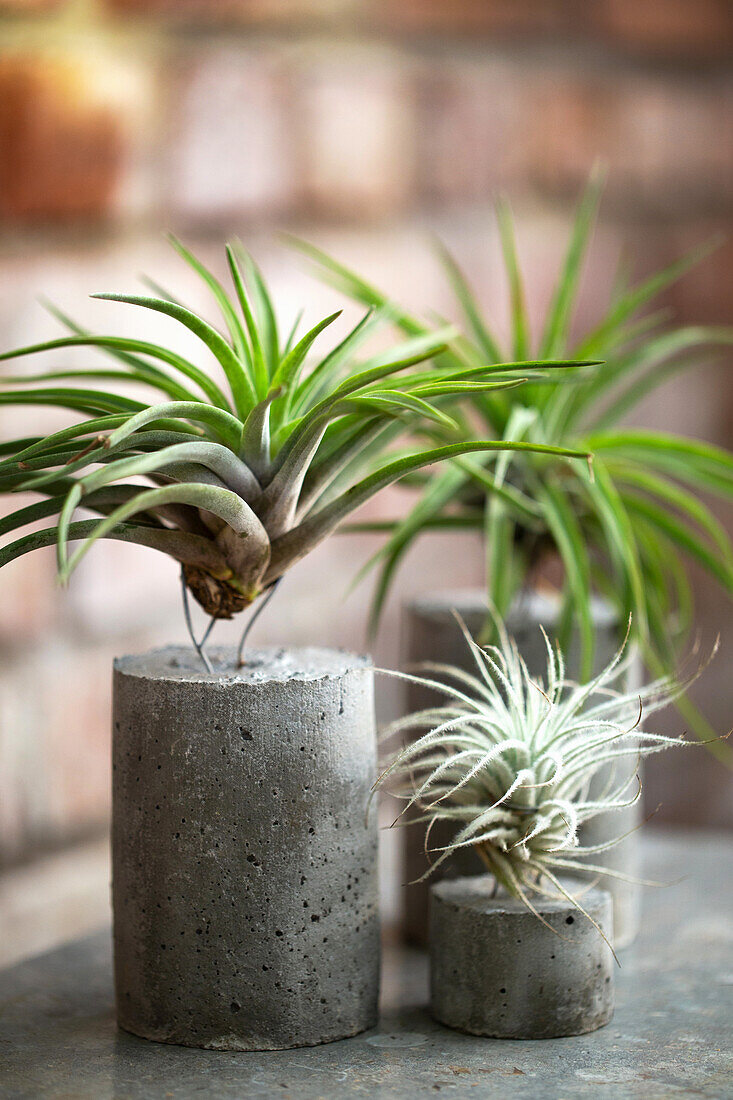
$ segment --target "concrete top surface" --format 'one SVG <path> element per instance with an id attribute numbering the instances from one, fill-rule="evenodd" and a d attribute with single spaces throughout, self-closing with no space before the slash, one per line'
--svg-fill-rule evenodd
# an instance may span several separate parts
<path id="1" fill-rule="evenodd" d="M 495 893 L 495 879 L 489 874 L 442 880 L 434 885 L 433 891 L 444 903 L 480 913 L 522 913 L 536 919 L 520 899 L 509 896 L 503 892 Z M 581 880 L 562 877 L 560 881 L 566 890 L 577 897 L 585 909 L 597 904 L 608 894 L 598 887 L 588 888 L 588 883 Z M 575 913 L 574 905 L 564 897 L 533 897 L 532 902 L 536 909 L 543 914 L 558 913 L 570 910 Z"/>
<path id="2" fill-rule="evenodd" d="M 318 1047 L 271 1053 L 225 1053 L 159 1045 L 119 1032 L 114 1021 L 109 931 L 22 963 L 0 974 L 0 1096 L 5 1100 L 53 1098 L 136 1100 L 165 1097 L 171 1100 L 280 1097 L 284 1100 L 340 1100 L 351 1097 L 408 1100 L 445 1093 L 452 1100 L 521 1098 L 527 1100 L 721 1098 L 733 1096 L 733 847 L 727 835 L 661 832 L 644 837 L 645 876 L 675 885 L 645 891 L 644 931 L 636 944 L 620 953 L 621 969 L 617 971 L 617 1009 L 611 1024 L 594 1033 L 573 1038 L 533 1041 L 487 1040 L 452 1031 L 432 1021 L 427 1010 L 427 961 L 421 952 L 388 948 L 385 958 L 382 1019 L 379 1027 L 354 1038 Z"/>
<path id="3" fill-rule="evenodd" d="M 461 615 L 470 616 L 478 611 L 488 613 L 485 588 L 447 590 L 414 598 L 409 605 L 422 616 L 442 620 L 452 616 L 454 609 Z M 562 606 L 559 596 L 549 591 L 530 589 L 521 593 L 515 601 L 506 617 L 507 628 L 511 631 L 533 626 L 539 621 L 548 626 L 556 625 L 560 617 Z M 614 625 L 618 620 L 618 615 L 613 605 L 601 597 L 593 596 L 590 601 L 594 622 L 600 626 Z"/>
<path id="4" fill-rule="evenodd" d="M 237 669 L 236 649 L 232 647 L 209 647 L 206 652 L 214 669 L 213 675 L 207 672 L 192 646 L 167 646 L 142 653 L 115 658 L 114 671 L 130 676 L 156 680 L 192 683 L 207 682 L 257 684 L 266 682 L 307 681 L 340 676 L 351 670 L 371 667 L 371 659 L 343 650 L 318 647 L 272 647 L 249 649 L 245 652 L 245 664 Z"/>

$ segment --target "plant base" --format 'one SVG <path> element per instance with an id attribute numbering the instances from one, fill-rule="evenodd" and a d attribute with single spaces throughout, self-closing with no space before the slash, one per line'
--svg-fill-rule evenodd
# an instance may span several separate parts
<path id="1" fill-rule="evenodd" d="M 440 1023 L 472 1034 L 498 1038 L 537 1039 L 576 1035 L 596 1030 L 610 1021 L 614 1008 L 613 961 L 611 951 L 594 926 L 566 900 L 533 900 L 546 926 L 519 901 L 506 896 L 493 898 L 494 878 L 488 875 L 443 881 L 431 887 L 430 940 L 432 1014 Z M 580 902 L 610 938 L 612 927 L 612 899 L 606 891 L 586 888 Z M 565 886 L 581 892 L 584 884 L 577 882 Z"/>
<path id="2" fill-rule="evenodd" d="M 113 799 L 113 890 L 115 969 L 118 1022 L 123 1029 L 157 1041 L 224 1050 L 269 1050 L 316 1044 L 352 1035 L 376 1024 L 379 974 L 379 939 L 376 814 L 365 814 L 376 767 L 372 672 L 365 658 L 325 649 L 251 651 L 244 669 L 235 670 L 233 650 L 210 650 L 215 673 L 207 675 L 191 650 L 170 648 L 114 662 Z"/>

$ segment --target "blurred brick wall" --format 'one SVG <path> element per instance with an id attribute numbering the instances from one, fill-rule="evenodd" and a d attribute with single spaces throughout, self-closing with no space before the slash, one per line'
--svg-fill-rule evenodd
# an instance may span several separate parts
<path id="1" fill-rule="evenodd" d="M 733 24 L 729 0 L 568 0 L 21 0 L 0 0 L 0 347 L 34 341 L 57 331 L 34 300 L 41 291 L 93 327 L 142 331 L 124 311 L 85 299 L 89 291 L 132 287 L 141 269 L 206 309 L 199 289 L 160 238 L 163 228 L 179 232 L 216 267 L 222 238 L 238 233 L 257 252 L 291 316 L 302 303 L 312 315 L 335 300 L 331 293 L 306 280 L 297 260 L 273 243 L 272 229 L 291 228 L 325 245 L 419 308 L 452 309 L 425 242 L 434 230 L 456 249 L 500 325 L 506 302 L 489 203 L 498 189 L 512 195 L 533 306 L 544 307 L 563 246 L 571 202 L 598 156 L 611 168 L 605 206 L 585 284 L 582 313 L 589 317 L 608 289 L 612 267 L 625 241 L 641 275 L 730 224 L 732 198 Z M 102 826 L 107 815 L 109 663 L 114 652 L 183 637 L 174 566 L 147 551 L 107 543 L 88 558 L 67 593 L 56 590 L 51 550 L 0 572 L 0 860 L 10 861 Z M 368 538 L 332 540 L 293 573 L 258 631 L 259 639 L 363 646 L 367 587 L 343 601 L 351 575 L 375 545 Z M 650 802 L 663 798 L 667 819 L 731 825 L 731 781 L 703 752 L 649 769 Z M 730 444 L 733 398 L 724 368 L 711 366 L 693 379 L 680 379 L 644 411 L 646 422 Z M 481 551 L 477 541 L 426 538 L 404 570 L 378 645 L 378 661 L 398 661 L 400 596 L 428 588 L 481 582 Z M 682 320 L 729 322 L 733 319 L 730 242 L 667 296 Z M 731 608 L 709 584 L 699 579 L 700 621 L 707 637 L 721 629 L 724 651 L 699 691 L 720 731 L 732 725 Z M 0 411 L 0 434 L 30 432 L 59 423 L 57 414 Z M 394 491 L 372 513 L 393 514 L 403 499 Z M 395 688 L 383 686 L 384 711 L 395 706 Z M 147 322 L 144 332 L 176 335 L 173 328 Z"/>

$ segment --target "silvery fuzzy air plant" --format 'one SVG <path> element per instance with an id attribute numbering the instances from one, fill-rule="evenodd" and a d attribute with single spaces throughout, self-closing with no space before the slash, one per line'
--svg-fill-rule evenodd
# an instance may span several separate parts
<path id="1" fill-rule="evenodd" d="M 70 347 L 99 349 L 118 361 L 114 369 L 91 367 L 4 378 L 0 404 L 55 405 L 87 417 L 49 436 L 13 440 L 0 446 L 0 492 L 33 491 L 45 498 L 2 519 L 0 535 L 56 515 L 55 526 L 27 534 L 0 550 L 0 566 L 37 547 L 57 543 L 59 578 L 66 579 L 98 538 L 115 538 L 161 550 L 182 564 L 184 598 L 188 589 L 213 619 L 229 618 L 249 606 L 344 519 L 379 490 L 429 464 L 470 452 L 530 449 L 583 459 L 588 453 L 518 442 L 456 440 L 456 423 L 440 406 L 461 396 L 504 389 L 523 383 L 529 363 L 440 369 L 420 365 L 439 352 L 454 333 L 449 329 L 412 338 L 359 362 L 354 356 L 365 338 L 383 318 L 372 310 L 316 364 L 305 362 L 318 337 L 339 315 L 334 312 L 297 339 L 297 323 L 286 337 L 281 336 L 272 299 L 257 267 L 243 248 L 226 248 L 234 296 L 189 252 L 175 240 L 173 244 L 210 290 L 226 326 L 221 332 L 154 284 L 155 296 L 104 294 L 95 297 L 125 303 L 172 318 L 193 334 L 226 382 L 224 389 L 210 372 L 169 348 L 138 339 L 91 335 L 54 309 L 71 335 L 4 353 L 0 361 Z M 152 387 L 159 396 L 147 405 L 124 392 L 128 383 Z M 102 389 L 87 388 L 91 379 L 104 381 Z M 75 520 L 77 508 L 95 518 Z M 70 554 L 73 539 L 82 544 Z"/>
<path id="2" fill-rule="evenodd" d="M 635 691 L 625 691 L 622 686 L 629 659 L 625 643 L 608 666 L 590 682 L 581 685 L 565 679 L 562 653 L 547 641 L 547 666 L 544 680 L 533 680 L 513 641 L 501 627 L 499 646 L 478 646 L 461 624 L 476 665 L 477 676 L 440 663 L 420 665 L 432 678 L 393 673 L 446 696 L 446 703 L 402 717 L 384 731 L 385 739 L 404 732 L 412 739 L 390 762 L 376 783 L 406 802 L 395 824 L 423 823 L 426 827 L 425 850 L 434 860 L 419 882 L 426 878 L 459 849 L 473 848 L 499 885 L 534 911 L 532 895 L 571 897 L 558 876 L 581 870 L 621 878 L 625 877 L 604 867 L 601 854 L 623 838 L 592 846 L 582 846 L 578 829 L 594 816 L 633 805 L 642 795 L 638 778 L 615 780 L 613 766 L 628 757 L 641 757 L 688 742 L 639 729 L 642 713 L 648 717 L 665 706 L 687 685 L 668 677 Z M 438 849 L 430 849 L 430 831 L 439 820 L 456 825 L 451 842 Z M 610 776 L 600 794 L 588 795 L 592 778 L 610 764 Z M 428 731 L 412 741 L 418 730 Z M 581 902 L 571 898 L 583 913 Z"/>

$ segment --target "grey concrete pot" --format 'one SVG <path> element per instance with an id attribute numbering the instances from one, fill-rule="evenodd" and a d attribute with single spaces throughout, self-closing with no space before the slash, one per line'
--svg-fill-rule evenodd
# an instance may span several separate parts
<path id="1" fill-rule="evenodd" d="M 431 1009 L 435 1018 L 447 1026 L 482 1036 L 518 1039 L 537 1039 L 576 1035 L 596 1030 L 610 1021 L 614 1007 L 613 964 L 611 951 L 593 924 L 565 900 L 532 900 L 546 925 L 520 902 L 505 895 L 493 898 L 494 879 L 487 875 L 446 880 L 431 887 L 430 916 Z M 592 889 L 582 895 L 581 903 L 610 939 L 613 905 L 608 891 Z M 579 891 L 585 884 L 570 884 Z"/>
<path id="2" fill-rule="evenodd" d="M 379 975 L 379 935 L 376 814 L 365 814 L 376 767 L 373 677 L 368 659 L 328 649 L 250 651 L 246 668 L 235 673 L 233 651 L 211 650 L 216 674 L 207 675 L 189 649 L 170 648 L 116 660 L 114 668 L 113 793 L 112 845 L 115 970 L 118 1023 L 126 1030 L 156 1041 L 227 1050 L 269 1050 L 316 1044 L 352 1035 L 376 1024 Z"/>
<path id="3" fill-rule="evenodd" d="M 452 611 L 457 609 L 473 636 L 480 636 L 487 620 L 486 595 L 481 589 L 441 593 L 417 599 L 406 606 L 404 628 L 404 665 L 428 660 L 451 664 L 472 672 L 476 669 Z M 559 602 L 531 590 L 520 599 L 507 616 L 507 624 L 533 676 L 545 672 L 546 652 L 540 628 L 541 624 L 551 639 L 557 628 Z M 612 893 L 614 908 L 614 946 L 627 946 L 636 936 L 639 928 L 640 886 L 608 877 L 602 885 Z M 599 671 L 611 660 L 624 636 L 612 607 L 602 600 L 593 600 L 592 613 L 596 629 L 595 668 Z M 596 845 L 635 829 L 642 822 L 639 802 L 633 807 L 597 817 L 584 828 L 581 839 L 585 845 Z M 404 929 L 408 941 L 426 946 L 429 881 L 408 886 L 404 893 Z M 639 875 L 639 833 L 632 832 L 622 842 L 602 855 L 604 865 L 633 878 Z M 420 829 L 405 829 L 405 881 L 411 883 L 422 875 L 427 867 Z M 465 851 L 449 860 L 441 877 L 484 873 L 484 867 L 473 853 Z M 406 707 L 410 711 L 434 704 L 437 696 L 414 684 L 407 687 Z M 575 637 L 566 656 L 567 674 L 572 678 L 578 674 L 579 648 Z M 632 776 L 637 766 L 634 758 L 616 765 L 616 783 Z M 594 778 L 590 793 L 603 791 L 610 777 L 606 768 Z M 450 833 L 435 827 L 430 837 L 436 848 L 446 841 Z M 630 675 L 640 679 L 638 666 Z M 629 798 L 635 789 L 629 785 Z"/>

